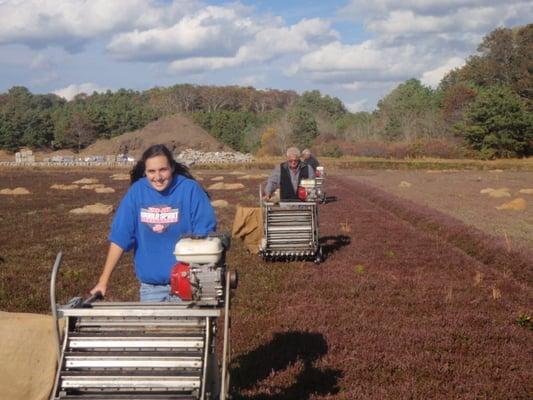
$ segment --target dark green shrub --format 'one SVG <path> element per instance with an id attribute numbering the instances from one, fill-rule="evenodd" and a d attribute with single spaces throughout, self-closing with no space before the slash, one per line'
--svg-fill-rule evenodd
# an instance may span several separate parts
<path id="1" fill-rule="evenodd" d="M 527 156 L 530 149 L 529 143 L 533 138 L 533 118 L 531 113 L 527 111 L 524 101 L 507 87 L 493 86 L 481 92 L 477 98 L 470 105 L 465 115 L 465 122 L 458 128 L 463 130 L 464 138 L 473 149 L 478 150 L 483 158 L 489 158 Z"/>
<path id="2" fill-rule="evenodd" d="M 325 143 L 320 147 L 319 152 L 321 156 L 329 157 L 338 158 L 342 157 L 343 153 L 341 149 L 337 143 L 333 143 L 329 142 L 331 143 Z"/>

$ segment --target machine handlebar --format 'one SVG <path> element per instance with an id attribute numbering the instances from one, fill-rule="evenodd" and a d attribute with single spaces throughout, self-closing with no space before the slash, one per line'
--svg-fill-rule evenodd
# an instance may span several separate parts
<path id="1" fill-rule="evenodd" d="M 95 301 L 104 299 L 104 297 L 101 291 L 96 291 L 95 293 L 90 296 L 81 303 L 81 307 L 83 308 L 87 308 L 92 306 L 90 305 Z"/>

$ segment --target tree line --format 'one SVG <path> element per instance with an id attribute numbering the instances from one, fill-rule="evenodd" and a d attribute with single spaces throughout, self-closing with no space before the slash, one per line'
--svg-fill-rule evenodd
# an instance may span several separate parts
<path id="1" fill-rule="evenodd" d="M 475 54 L 468 58 L 464 66 L 453 70 L 444 77 L 436 89 L 424 86 L 418 79 L 410 79 L 399 85 L 379 101 L 374 112 L 348 113 L 335 121 L 332 137 L 354 143 L 367 143 L 365 156 L 384 152 L 377 144 L 383 142 L 396 144 L 403 143 L 404 154 L 416 156 L 424 152 L 423 146 L 433 147 L 425 150 L 429 155 L 446 156 L 465 156 L 487 158 L 510 157 L 520 157 L 533 155 L 533 68 L 533 24 L 514 28 L 497 28 L 484 37 Z"/>
<path id="2" fill-rule="evenodd" d="M 290 90 L 258 90 L 252 87 L 227 86 L 221 87 L 186 84 L 154 88 L 141 92 L 123 89 L 114 92 L 81 94 L 69 102 L 53 94 L 34 95 L 26 88 L 17 86 L 0 95 L 0 148 L 13 152 L 21 147 L 81 150 L 98 139 L 109 138 L 143 127 L 148 123 L 163 116 L 179 113 L 187 114 L 219 140 L 236 150 L 255 153 L 259 155 L 281 154 L 291 145 L 314 148 L 321 155 L 338 156 L 343 154 L 408 156 L 433 155 L 445 157 L 470 156 L 486 158 L 528 156 L 533 154 L 533 77 L 533 24 L 514 28 L 497 28 L 484 37 L 475 54 L 468 58 L 464 66 L 449 72 L 435 89 L 425 86 L 418 79 L 410 79 L 400 84 L 379 101 L 374 112 L 349 112 L 338 98 L 323 95 L 317 90 L 305 92 L 300 95 Z"/>
<path id="3" fill-rule="evenodd" d="M 226 121 L 240 120 L 248 122 L 262 119 L 255 116 L 287 108 L 297 96 L 296 92 L 274 90 L 260 91 L 253 88 L 200 86 L 184 84 L 165 88 L 154 88 L 143 92 L 121 89 L 115 92 L 79 94 L 70 102 L 54 94 L 32 94 L 27 88 L 19 86 L 13 87 L 6 93 L 0 94 L 0 148 L 10 151 L 14 151 L 21 147 L 81 150 L 98 139 L 115 137 L 123 133 L 144 127 L 148 123 L 166 115 L 178 113 L 189 113 L 193 115 L 229 113 L 230 117 Z M 221 139 L 237 149 L 240 145 L 240 141 L 225 133 Z M 212 119 L 220 121 L 221 116 Z"/>

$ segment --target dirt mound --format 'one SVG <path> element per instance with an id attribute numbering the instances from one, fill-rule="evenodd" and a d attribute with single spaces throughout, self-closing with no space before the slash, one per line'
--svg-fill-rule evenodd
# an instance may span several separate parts
<path id="1" fill-rule="evenodd" d="M 73 182 L 73 184 L 84 184 L 88 185 L 92 184 L 96 184 L 98 183 L 98 179 L 92 178 L 83 178 L 79 180 Z"/>
<path id="2" fill-rule="evenodd" d="M 182 150 L 189 148 L 202 151 L 231 151 L 231 149 L 218 141 L 203 129 L 188 118 L 182 115 L 175 115 L 162 118 L 147 125 L 142 129 L 130 132 L 124 134 L 108 140 L 99 140 L 81 152 L 84 155 L 97 155 L 118 154 L 125 153 L 138 159 L 144 150 L 151 145 L 161 143 L 167 145 L 172 152 L 178 153 Z"/>
<path id="3" fill-rule="evenodd" d="M 116 190 L 110 187 L 99 187 L 94 189 L 96 193 L 114 193 L 115 191 Z"/>
<path id="4" fill-rule="evenodd" d="M 511 197 L 511 195 L 508 188 L 501 188 L 492 190 L 491 188 L 486 188 L 481 191 L 481 193 L 485 194 L 486 192 L 490 197 L 494 198 Z"/>
<path id="5" fill-rule="evenodd" d="M 64 190 L 75 190 L 79 188 L 79 186 L 74 184 L 67 185 L 63 184 L 54 184 L 50 186 L 51 189 Z"/>
<path id="6" fill-rule="evenodd" d="M 218 207 L 219 208 L 227 207 L 229 204 L 226 200 L 220 199 L 218 200 L 211 201 L 211 205 L 216 208 Z"/>
<path id="7" fill-rule="evenodd" d="M 527 207 L 527 201 L 522 198 L 518 198 L 503 204 L 497 207 L 496 208 L 496 209 L 501 210 L 513 210 L 522 211 L 526 209 Z"/>
<path id="8" fill-rule="evenodd" d="M 226 183 L 228 184 L 221 182 L 210 185 L 207 190 L 232 190 L 243 189 L 244 185 L 240 183 Z"/>
<path id="9" fill-rule="evenodd" d="M 26 195 L 31 193 L 25 188 L 21 187 L 18 187 L 14 189 L 10 189 L 8 188 L 0 190 L 0 194 L 13 195 Z"/>
<path id="10" fill-rule="evenodd" d="M 78 208 L 70 210 L 69 213 L 76 214 L 101 214 L 106 215 L 112 212 L 113 210 L 113 206 L 100 203 L 94 203 L 96 204 L 86 205 L 82 208 Z"/>
<path id="11" fill-rule="evenodd" d="M 118 173 L 110 176 L 111 179 L 116 180 L 130 180 L 130 175 L 128 174 L 122 174 Z"/>
<path id="12" fill-rule="evenodd" d="M 264 174 L 252 174 L 248 175 L 243 175 L 238 177 L 237 179 L 261 179 L 266 178 L 270 175 Z"/>
<path id="13" fill-rule="evenodd" d="M 102 188 L 106 186 L 103 184 L 95 183 L 93 184 L 88 184 L 81 187 L 81 189 L 88 190 L 93 190 L 97 188 Z"/>

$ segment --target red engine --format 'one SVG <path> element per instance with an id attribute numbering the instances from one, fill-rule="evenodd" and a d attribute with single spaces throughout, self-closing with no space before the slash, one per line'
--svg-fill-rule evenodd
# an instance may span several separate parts
<path id="1" fill-rule="evenodd" d="M 306 201 L 307 199 L 307 191 L 305 187 L 301 186 L 299 186 L 297 190 L 297 194 L 298 198 L 302 201 Z"/>
<path id="2" fill-rule="evenodd" d="M 183 300 L 187 301 L 191 301 L 193 297 L 192 295 L 191 276 L 191 272 L 190 265 L 186 263 L 178 262 L 173 268 L 171 272 L 171 278 L 170 280 L 172 293 L 179 296 Z"/>

